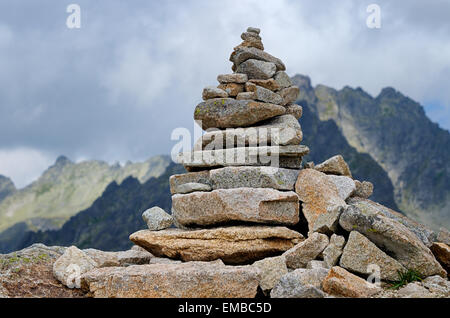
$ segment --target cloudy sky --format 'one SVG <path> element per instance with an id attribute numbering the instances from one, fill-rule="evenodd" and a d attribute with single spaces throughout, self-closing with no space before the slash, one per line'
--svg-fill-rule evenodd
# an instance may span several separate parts
<path id="1" fill-rule="evenodd" d="M 100 159 L 110 162 L 145 159 L 156 154 L 169 154 L 175 142 L 170 140 L 171 131 L 178 126 L 193 130 L 193 109 L 201 100 L 202 87 L 215 84 L 217 74 L 231 72 L 231 64 L 228 59 L 233 47 L 240 43 L 240 34 L 249 26 L 260 27 L 266 51 L 282 59 L 287 66 L 289 75 L 299 73 L 311 76 L 313 86 L 320 83 L 340 89 L 344 86 L 361 87 L 375 97 L 383 87 L 392 86 L 421 103 L 431 119 L 450 130 L 450 1 L 351 1 L 255 0 L 153 0 L 116 1 L 112 0 L 1 0 L 0 5 L 0 174 L 11 177 L 18 187 L 22 187 L 36 178 L 63 153 L 73 160 Z M 381 7 L 381 29 L 369 29 L 366 24 L 367 6 L 375 2 Z M 66 27 L 67 5 L 77 3 L 81 9 L 81 29 L 70 29 Z"/>

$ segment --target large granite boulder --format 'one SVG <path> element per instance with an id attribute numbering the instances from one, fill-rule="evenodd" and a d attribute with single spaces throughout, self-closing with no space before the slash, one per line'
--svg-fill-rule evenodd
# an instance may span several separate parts
<path id="1" fill-rule="evenodd" d="M 294 246 L 303 240 L 303 236 L 299 233 L 284 227 L 262 226 L 235 226 L 210 229 L 192 230 L 171 229 L 156 232 L 147 230 L 140 231 L 135 233 L 130 236 L 130 240 L 136 244 L 144 248 L 154 255 L 160 257 L 164 256 L 175 259 L 180 259 L 184 261 L 211 261 L 219 259 L 228 264 L 241 264 L 259 260 L 268 257 L 278 255 Z"/>

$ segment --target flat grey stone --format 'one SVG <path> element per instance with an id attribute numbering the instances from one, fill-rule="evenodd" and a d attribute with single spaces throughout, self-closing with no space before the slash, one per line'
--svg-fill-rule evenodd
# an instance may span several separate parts
<path id="1" fill-rule="evenodd" d="M 247 82 L 248 80 L 248 78 L 246 74 L 232 73 L 234 74 L 226 74 L 218 75 L 217 79 L 219 83 L 223 84 L 234 83 L 243 84 Z"/>
<path id="2" fill-rule="evenodd" d="M 173 219 L 171 215 L 167 213 L 162 209 L 158 207 L 154 207 L 152 208 L 147 210 L 143 212 L 142 216 L 144 221 L 145 221 L 150 231 L 151 230 L 156 231 L 165 229 L 170 227 L 173 223 Z"/>
<path id="3" fill-rule="evenodd" d="M 249 79 L 268 79 L 272 77 L 275 73 L 277 68 L 275 64 L 270 62 L 266 62 L 258 60 L 253 59 L 249 59 L 242 63 L 236 68 L 238 73 L 246 73 Z"/>
<path id="4" fill-rule="evenodd" d="M 267 79 L 272 77 L 275 73 L 275 71 L 284 71 L 286 68 L 283 62 L 279 59 L 260 49 L 253 47 L 239 47 L 230 55 L 230 61 L 234 63 L 239 69 L 239 66 L 249 60 L 257 60 L 265 62 L 273 63 L 276 67 L 274 72 Z"/>
<path id="5" fill-rule="evenodd" d="M 287 88 L 293 85 L 291 80 L 289 76 L 283 71 L 279 71 L 275 74 L 274 78 L 277 83 L 280 87 L 280 89 Z"/>
<path id="6" fill-rule="evenodd" d="M 280 94 L 275 93 L 270 90 L 252 83 L 248 81 L 245 85 L 245 88 L 247 92 L 252 92 L 255 100 L 273 104 L 277 104 L 279 105 L 283 104 L 283 99 Z"/>

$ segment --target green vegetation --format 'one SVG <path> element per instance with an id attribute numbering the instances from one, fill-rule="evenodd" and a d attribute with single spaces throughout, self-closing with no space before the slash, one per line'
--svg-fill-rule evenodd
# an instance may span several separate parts
<path id="1" fill-rule="evenodd" d="M 398 271 L 398 277 L 399 277 L 397 281 L 390 282 L 390 289 L 394 289 L 396 290 L 408 284 L 409 283 L 417 281 L 422 281 L 423 279 L 423 275 L 422 275 L 417 271 L 410 269 L 409 270 L 402 272 L 403 271 Z"/>

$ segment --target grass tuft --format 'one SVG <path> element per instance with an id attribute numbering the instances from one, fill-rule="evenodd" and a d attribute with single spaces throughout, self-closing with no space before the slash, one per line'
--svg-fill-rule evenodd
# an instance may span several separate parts
<path id="1" fill-rule="evenodd" d="M 422 281 L 424 276 L 419 273 L 419 272 L 415 270 L 410 269 L 406 271 L 398 271 L 398 274 L 399 280 L 390 282 L 390 289 L 394 289 L 397 290 L 402 287 L 408 284 L 409 283 L 417 281 Z"/>

